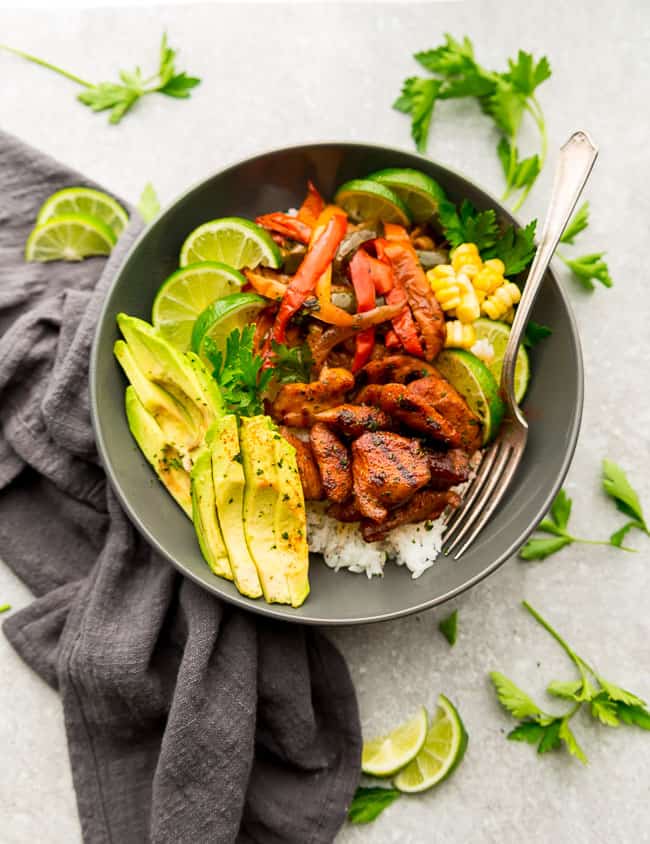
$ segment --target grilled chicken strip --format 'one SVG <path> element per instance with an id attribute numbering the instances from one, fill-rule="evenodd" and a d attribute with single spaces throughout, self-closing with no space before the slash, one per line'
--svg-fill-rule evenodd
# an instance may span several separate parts
<path id="1" fill-rule="evenodd" d="M 323 489 L 327 498 L 331 501 L 341 503 L 351 496 L 353 486 L 350 459 L 347 447 L 329 427 L 321 422 L 316 422 L 310 430 L 310 443 L 320 471 Z"/>
<path id="2" fill-rule="evenodd" d="M 412 385 L 392 384 L 386 384 L 382 389 L 379 399 L 380 407 L 387 413 L 395 419 L 413 430 L 426 435 L 450 447 L 459 447 L 462 443 L 462 438 L 454 426 L 426 399 L 412 391 Z"/>
<path id="3" fill-rule="evenodd" d="M 316 420 L 327 424 L 346 436 L 356 438 L 368 431 L 372 432 L 380 430 L 391 429 L 393 426 L 391 418 L 383 411 L 377 407 L 352 404 L 343 404 L 316 414 Z"/>
<path id="4" fill-rule="evenodd" d="M 305 500 L 320 500 L 324 497 L 324 493 L 319 470 L 313 455 L 310 443 L 301 439 L 287 427 L 281 425 L 279 433 L 295 448 L 297 465 Z"/>
<path id="5" fill-rule="evenodd" d="M 430 487 L 436 490 L 442 491 L 467 481 L 470 475 L 469 457 L 462 449 L 453 449 L 448 451 L 429 451 L 428 454 L 431 477 Z"/>
<path id="6" fill-rule="evenodd" d="M 357 384 L 365 384 L 408 383 L 416 379 L 420 379 L 437 372 L 431 364 L 408 355 L 390 355 L 377 360 L 372 360 L 361 369 L 357 375 Z"/>
<path id="7" fill-rule="evenodd" d="M 354 387 L 354 377 L 347 369 L 322 367 L 319 380 L 308 384 L 296 383 L 283 385 L 275 398 L 270 404 L 270 414 L 274 420 L 290 427 L 309 427 L 314 423 L 316 414 L 331 407 L 335 407 L 345 401 L 345 396 Z"/>
<path id="8" fill-rule="evenodd" d="M 435 372 L 424 378 L 412 382 L 408 388 L 411 395 L 419 397 L 434 408 L 450 423 L 460 436 L 460 442 L 454 445 L 460 445 L 465 451 L 471 454 L 481 446 L 482 438 L 481 423 L 477 416 L 472 412 L 463 398 L 447 380 L 442 377 L 439 373 Z"/>
<path id="9" fill-rule="evenodd" d="M 361 526 L 362 535 L 365 541 L 372 542 L 384 539 L 392 529 L 404 524 L 419 522 L 430 519 L 434 519 L 441 515 L 447 507 L 456 508 L 461 504 L 461 498 L 456 493 L 449 491 L 438 491 L 426 489 L 416 492 L 410 500 L 401 507 L 390 512 L 386 520 L 381 525 L 365 520 Z"/>
<path id="10" fill-rule="evenodd" d="M 418 490 L 429 482 L 431 475 L 427 455 L 418 441 L 394 433 L 382 431 L 374 433 L 366 433 L 352 443 L 352 464 L 353 486 L 358 509 L 362 515 L 376 522 L 383 522 L 388 514 L 388 509 L 404 503 Z"/>

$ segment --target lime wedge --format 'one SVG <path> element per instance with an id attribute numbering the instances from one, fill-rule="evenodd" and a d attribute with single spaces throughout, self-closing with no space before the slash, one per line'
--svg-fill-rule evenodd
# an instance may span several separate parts
<path id="1" fill-rule="evenodd" d="M 370 174 L 368 178 L 386 186 L 396 194 L 408 208 L 414 222 L 419 223 L 427 221 L 437 212 L 440 202 L 446 199 L 446 195 L 438 183 L 427 175 L 417 170 L 406 168 L 388 168 Z"/>
<path id="2" fill-rule="evenodd" d="M 124 208 L 114 199 L 104 192 L 89 188 L 79 187 L 71 187 L 56 192 L 45 201 L 39 211 L 36 222 L 37 227 L 51 218 L 66 214 L 84 214 L 95 218 L 109 226 L 118 238 L 128 222 L 128 215 Z"/>
<path id="3" fill-rule="evenodd" d="M 391 733 L 368 741 L 363 743 L 362 756 L 362 771 L 366 774 L 379 777 L 391 776 L 414 759 L 422 747 L 426 737 L 428 725 L 428 716 L 425 708 L 421 707 L 415 716 L 394 729 Z"/>
<path id="4" fill-rule="evenodd" d="M 25 248 L 25 260 L 43 262 L 56 260 L 77 261 L 90 256 L 109 255 L 117 239 L 111 228 L 98 219 L 82 214 L 65 214 L 52 218 L 34 228 L 28 237 Z"/>
<path id="5" fill-rule="evenodd" d="M 450 775 L 463 758 L 468 742 L 468 736 L 458 712 L 453 705 L 443 694 L 438 697 L 438 707 L 427 733 L 423 746 L 414 759 L 394 778 L 393 785 L 400 791 L 410 793 L 418 793 L 435 786 Z"/>
<path id="6" fill-rule="evenodd" d="M 169 277 L 160 288 L 154 302 L 152 312 L 152 323 L 159 328 L 164 337 L 181 351 L 190 350 L 192 332 L 196 319 L 212 302 L 237 292 L 245 285 L 246 279 L 242 274 L 227 265 L 216 262 L 201 262 L 178 270 Z"/>
<path id="7" fill-rule="evenodd" d="M 192 350 L 206 361 L 205 349 L 208 338 L 214 343 L 216 350 L 224 353 L 226 348 L 226 341 L 229 334 L 236 329 L 240 330 L 254 321 L 260 310 L 269 305 L 268 301 L 255 293 L 235 293 L 214 302 L 203 311 L 195 322 L 191 337 Z"/>
<path id="8" fill-rule="evenodd" d="M 268 232 L 256 224 L 243 218 L 227 217 L 205 223 L 189 234 L 182 247 L 180 257 L 180 266 L 184 267 L 196 262 L 213 261 L 224 263 L 236 269 L 253 268 L 260 264 L 277 269 L 281 264 L 281 252 Z"/>
<path id="9" fill-rule="evenodd" d="M 390 189 L 384 185 L 369 179 L 357 179 L 346 182 L 339 187 L 334 198 L 334 202 L 345 210 L 354 222 L 365 220 L 379 220 L 408 226 L 411 222 L 411 217 L 408 209 L 397 195 Z"/>
<path id="10" fill-rule="evenodd" d="M 480 318 L 473 323 L 477 341 L 486 340 L 493 347 L 494 357 L 490 360 L 484 360 L 485 364 L 492 373 L 497 384 L 500 385 L 504 354 L 510 332 L 511 326 L 505 323 L 484 318 Z M 527 390 L 530 379 L 530 365 L 528 353 L 522 344 L 519 350 L 515 370 L 515 397 L 518 403 L 522 400 Z"/>
<path id="11" fill-rule="evenodd" d="M 482 361 L 470 352 L 458 349 L 447 349 L 442 351 L 436 359 L 435 366 L 463 397 L 471 409 L 479 418 L 483 427 L 483 443 L 485 444 L 493 439 L 497 432 L 504 416 L 505 406 L 499 394 L 499 388 L 492 373 Z"/>

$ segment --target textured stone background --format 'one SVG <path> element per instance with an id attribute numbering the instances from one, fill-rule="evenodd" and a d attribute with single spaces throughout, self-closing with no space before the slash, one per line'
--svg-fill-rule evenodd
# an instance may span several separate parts
<path id="1" fill-rule="evenodd" d="M 407 119 L 389 108 L 403 78 L 418 71 L 410 53 L 438 44 L 444 31 L 471 35 L 485 64 L 499 66 L 520 47 L 550 56 L 554 76 L 539 92 L 547 117 L 552 157 L 521 217 L 541 216 L 551 181 L 553 152 L 576 126 L 589 129 L 602 152 L 588 190 L 594 220 L 581 241 L 581 252 L 607 250 L 616 288 L 586 294 L 565 276 L 580 326 L 587 372 L 584 426 L 567 486 L 575 500 L 572 524 L 577 534 L 606 537 L 622 520 L 599 491 L 599 460 L 608 455 L 626 466 L 650 511 L 649 451 L 647 221 L 650 216 L 648 151 L 650 83 L 650 12 L 643 0 L 580 0 L 572 3 L 504 0 L 483 3 L 218 5 L 127 10 L 2 12 L 0 18 L 1 40 L 47 58 L 92 79 L 111 78 L 117 67 L 155 63 L 160 31 L 167 26 L 172 44 L 182 48 L 181 66 L 205 81 L 188 103 L 150 97 L 117 128 L 75 103 L 73 84 L 0 53 L 0 125 L 135 201 L 144 183 L 152 179 L 164 203 L 215 168 L 275 145 L 322 139 L 361 139 L 411 148 Z M 371 826 L 344 829 L 341 844 L 445 842 L 649 842 L 650 759 L 648 735 L 629 728 L 616 731 L 577 719 L 575 726 L 591 762 L 587 769 L 560 753 L 537 759 L 532 748 L 504 741 L 511 722 L 496 704 L 485 674 L 497 667 L 540 695 L 547 679 L 572 676 L 565 656 L 518 606 L 524 596 L 549 616 L 578 650 L 593 658 L 604 674 L 649 698 L 647 589 L 650 584 L 648 539 L 635 533 L 636 556 L 601 548 L 578 547 L 536 565 L 513 561 L 460 600 L 460 636 L 452 651 L 435 628 L 442 611 L 379 626 L 335 631 L 334 637 L 348 658 L 357 685 L 364 729 L 375 734 L 443 691 L 459 704 L 471 737 L 466 760 L 453 779 L 433 793 L 399 801 Z M 55 694 L 27 669 L 0 636 L 0 811 L 2 844 L 74 844 L 80 840 L 59 702 Z M 502 186 L 490 125 L 472 103 L 443 104 L 436 115 L 429 152 L 498 194 Z M 27 605 L 30 594 L 0 565 L 0 602 Z"/>

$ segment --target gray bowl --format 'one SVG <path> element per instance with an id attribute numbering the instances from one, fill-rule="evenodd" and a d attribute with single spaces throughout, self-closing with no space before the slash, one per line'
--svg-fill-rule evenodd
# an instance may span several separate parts
<path id="1" fill-rule="evenodd" d="M 369 580 L 363 575 L 331 571 L 316 554 L 310 568 L 311 594 L 303 606 L 297 609 L 244 598 L 231 583 L 214 576 L 202 558 L 191 523 L 157 480 L 137 448 L 127 426 L 124 409 L 125 379 L 111 352 L 118 335 L 115 316 L 122 311 L 148 320 L 156 289 L 177 266 L 180 248 L 188 232 L 213 217 L 236 215 L 252 218 L 261 213 L 300 205 L 309 178 L 330 198 L 340 183 L 385 167 L 412 167 L 425 171 L 440 183 L 453 201 L 467 198 L 479 209 L 491 207 L 510 222 L 512 217 L 494 198 L 461 176 L 419 155 L 368 144 L 320 143 L 277 150 L 251 158 L 207 178 L 179 198 L 140 237 L 127 256 L 110 289 L 97 328 L 90 373 L 93 422 L 99 450 L 110 481 L 130 519 L 152 545 L 180 571 L 217 596 L 246 609 L 290 621 L 321 624 L 355 624 L 390 619 L 438 605 L 481 581 L 518 550 L 548 509 L 567 472 L 577 440 L 583 401 L 583 368 L 576 325 L 567 299 L 551 272 L 536 304 L 533 318 L 554 330 L 532 353 L 533 378 L 524 406 L 531 426 L 527 449 L 506 501 L 468 553 L 458 562 L 442 557 L 416 581 L 405 568 L 387 564 L 384 577 Z"/>

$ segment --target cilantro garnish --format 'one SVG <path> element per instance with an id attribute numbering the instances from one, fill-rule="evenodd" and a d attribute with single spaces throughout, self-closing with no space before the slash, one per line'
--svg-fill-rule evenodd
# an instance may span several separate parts
<path id="1" fill-rule="evenodd" d="M 262 395 L 267 387 L 273 375 L 272 369 L 263 369 L 263 357 L 254 353 L 254 343 L 255 325 L 248 325 L 241 330 L 235 329 L 227 336 L 225 357 L 210 337 L 204 340 L 205 353 L 213 368 L 213 376 L 219 385 L 224 400 L 229 410 L 243 416 L 251 416 L 263 413 Z"/>

